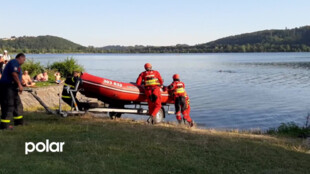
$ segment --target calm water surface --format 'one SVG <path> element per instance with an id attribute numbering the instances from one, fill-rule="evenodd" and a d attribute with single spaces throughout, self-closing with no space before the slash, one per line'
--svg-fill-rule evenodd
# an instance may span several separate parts
<path id="1" fill-rule="evenodd" d="M 144 63 L 149 62 L 153 64 L 153 68 L 160 72 L 165 81 L 165 85 L 169 85 L 172 80 L 172 76 L 175 72 L 180 74 L 181 80 L 185 82 L 187 91 L 190 97 L 192 110 L 191 115 L 195 122 L 205 127 L 221 129 L 265 129 L 278 126 L 281 122 L 289 122 L 293 121 L 301 125 L 305 123 L 306 116 L 310 111 L 310 53 L 251 53 L 239 54 L 234 53 L 230 54 L 47 54 L 27 55 L 27 57 L 39 61 L 45 65 L 71 56 L 77 59 L 89 73 L 118 81 L 131 82 L 135 81 L 139 73 L 143 71 L 143 67 Z M 174 120 L 174 116 L 170 116 L 167 120 Z"/>

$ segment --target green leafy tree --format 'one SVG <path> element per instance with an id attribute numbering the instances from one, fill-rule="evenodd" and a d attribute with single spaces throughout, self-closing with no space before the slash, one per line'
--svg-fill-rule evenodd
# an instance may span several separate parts
<path id="1" fill-rule="evenodd" d="M 65 60 L 61 61 L 55 62 L 49 66 L 48 67 L 49 69 L 53 69 L 58 71 L 62 74 L 61 75 L 65 77 L 71 74 L 75 71 L 79 71 L 80 72 L 84 71 L 84 70 L 83 66 L 79 65 L 77 62 L 77 60 L 71 57 L 72 58 L 66 58 Z"/>

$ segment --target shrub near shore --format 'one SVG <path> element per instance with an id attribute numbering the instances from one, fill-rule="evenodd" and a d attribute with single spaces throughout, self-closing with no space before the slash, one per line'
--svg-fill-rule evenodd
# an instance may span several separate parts
<path id="1" fill-rule="evenodd" d="M 71 74 L 75 71 L 79 71 L 80 72 L 84 71 L 84 67 L 83 66 L 78 64 L 77 60 L 72 57 L 68 58 L 68 56 L 65 60 L 52 63 L 51 65 L 47 66 L 47 68 L 52 70 L 56 70 L 60 72 L 62 76 L 66 77 L 66 76 Z"/>

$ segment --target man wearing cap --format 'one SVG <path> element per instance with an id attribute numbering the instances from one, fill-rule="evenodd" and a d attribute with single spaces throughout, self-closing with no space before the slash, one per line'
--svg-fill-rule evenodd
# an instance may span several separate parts
<path id="1" fill-rule="evenodd" d="M 21 82 L 22 80 L 22 74 L 21 65 L 25 62 L 26 56 L 22 53 L 18 53 L 20 54 L 17 54 L 15 59 L 9 61 L 6 66 L 3 72 L 2 77 L 0 80 L 0 99 L 1 109 L 2 113 L 0 123 L 0 129 L 6 129 L 10 128 L 11 117 L 15 118 L 14 119 L 14 124 L 15 126 L 24 124 L 23 123 L 23 106 L 21 102 L 21 100 L 18 93 L 22 93 L 23 89 Z"/>
<path id="2" fill-rule="evenodd" d="M 145 93 L 147 100 L 149 108 L 149 113 L 152 119 L 153 120 L 154 120 L 154 118 L 160 110 L 161 108 L 161 92 L 160 90 L 163 84 L 163 81 L 159 72 L 154 70 L 152 70 L 152 66 L 150 63 L 146 63 L 144 66 L 144 67 L 146 71 L 142 72 L 139 76 L 136 82 L 137 85 L 141 85 L 144 84 Z M 154 123 L 153 121 L 151 122 Z"/>

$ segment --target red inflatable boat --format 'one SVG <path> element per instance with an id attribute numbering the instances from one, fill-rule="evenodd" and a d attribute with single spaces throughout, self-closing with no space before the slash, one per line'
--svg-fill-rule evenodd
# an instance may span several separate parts
<path id="1" fill-rule="evenodd" d="M 98 77 L 84 72 L 81 76 L 82 81 L 81 88 L 82 88 L 81 92 L 88 97 L 92 97 L 97 98 L 102 101 L 110 104 L 114 106 L 122 107 L 126 104 L 139 104 L 142 102 L 146 102 L 146 97 L 144 93 L 144 90 L 142 86 L 138 86 L 134 83 L 125 83 L 111 80 L 104 78 Z M 169 95 L 167 91 L 162 91 L 161 96 L 162 94 L 162 104 L 174 103 L 172 99 Z"/>

